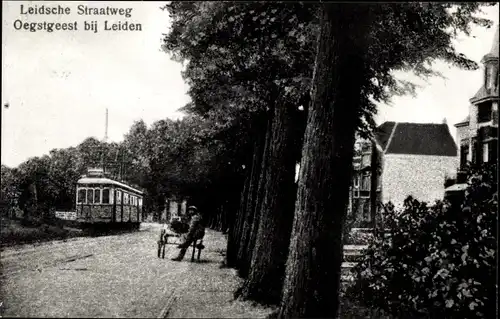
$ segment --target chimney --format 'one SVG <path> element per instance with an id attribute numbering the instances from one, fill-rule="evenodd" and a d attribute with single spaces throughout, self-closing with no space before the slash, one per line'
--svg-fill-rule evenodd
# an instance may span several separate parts
<path id="1" fill-rule="evenodd" d="M 442 121 L 442 124 L 447 124 L 447 120 L 445 116 Z"/>

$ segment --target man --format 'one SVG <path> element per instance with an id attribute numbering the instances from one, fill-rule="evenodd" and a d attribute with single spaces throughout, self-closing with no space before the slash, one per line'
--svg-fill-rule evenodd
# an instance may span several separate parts
<path id="1" fill-rule="evenodd" d="M 184 242 L 178 245 L 180 249 L 179 253 L 177 257 L 170 259 L 176 261 L 181 261 L 184 257 L 187 250 L 190 246 L 195 241 L 203 238 L 205 234 L 205 227 L 204 227 L 201 214 L 195 206 L 190 206 L 187 210 L 187 216 L 191 219 L 188 233 Z"/>

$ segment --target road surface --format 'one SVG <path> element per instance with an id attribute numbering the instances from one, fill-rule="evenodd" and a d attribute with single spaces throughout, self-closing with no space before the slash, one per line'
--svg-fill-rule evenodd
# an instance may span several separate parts
<path id="1" fill-rule="evenodd" d="M 185 276 L 192 265 L 187 254 L 184 262 L 174 262 L 169 260 L 178 252 L 174 245 L 167 245 L 165 260 L 157 258 L 156 244 L 159 234 L 159 225 L 151 224 L 143 224 L 140 231 L 109 236 L 96 237 L 74 238 L 67 241 L 58 241 L 41 244 L 37 246 L 30 245 L 14 248 L 6 248 L 1 251 L 0 300 L 0 316 L 9 317 L 142 317 L 157 318 L 165 312 L 165 307 L 183 283 L 176 278 Z"/>

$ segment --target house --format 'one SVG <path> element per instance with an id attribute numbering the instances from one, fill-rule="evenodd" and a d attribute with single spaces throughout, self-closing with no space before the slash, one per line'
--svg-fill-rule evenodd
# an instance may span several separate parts
<path id="1" fill-rule="evenodd" d="M 457 147 L 446 123 L 438 124 L 428 123 L 424 124 L 418 123 L 385 122 L 377 128 L 372 141 L 358 141 L 360 155 L 354 158 L 354 170 L 350 204 L 352 212 L 359 222 L 358 226 L 369 225 L 373 223 L 377 209 L 371 209 L 375 204 L 391 202 L 396 205 L 401 205 L 406 198 L 410 195 L 421 201 L 431 202 L 443 198 L 445 190 L 444 184 L 446 176 L 452 176 L 456 173 L 459 163 Z"/>
<path id="2" fill-rule="evenodd" d="M 460 149 L 459 155 L 460 159 L 460 169 L 463 169 L 468 163 L 475 165 L 490 162 L 497 162 L 498 158 L 498 115 L 499 93 L 499 30 L 500 26 L 497 26 L 491 50 L 482 58 L 481 62 L 483 65 L 483 80 L 481 86 L 475 95 L 470 99 L 469 114 L 464 120 L 455 125 L 457 133 L 456 139 Z M 447 195 L 458 194 L 466 188 L 465 176 L 459 170 L 457 177 L 456 184 L 452 185 L 446 189 Z"/>
<path id="3" fill-rule="evenodd" d="M 478 164 L 497 160 L 498 120 L 499 88 L 499 28 L 497 27 L 491 51 L 483 57 L 482 61 L 483 67 L 483 82 L 480 88 L 474 96 L 470 99 L 469 114 L 464 120 L 459 123 L 455 124 L 457 131 L 457 141 L 460 146 L 460 163 L 462 168 L 468 162 Z"/>

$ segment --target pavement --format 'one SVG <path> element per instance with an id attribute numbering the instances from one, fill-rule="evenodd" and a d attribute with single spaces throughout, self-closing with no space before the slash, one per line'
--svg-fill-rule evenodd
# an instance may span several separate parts
<path id="1" fill-rule="evenodd" d="M 190 250 L 182 262 L 175 262 L 170 260 L 178 251 L 175 245 L 167 245 L 165 260 L 158 258 L 156 242 L 159 236 L 160 225 L 143 223 L 140 231 L 101 237 L 82 237 L 33 245 L 4 248 L 0 253 L 0 317 L 84 317 L 169 318 L 264 318 L 274 309 L 261 307 L 250 302 L 233 301 L 233 293 L 241 282 L 233 270 L 220 267 L 226 247 L 226 237 L 218 232 L 207 230 L 200 262 L 190 262 Z"/>
<path id="2" fill-rule="evenodd" d="M 219 232 L 208 231 L 205 237 L 204 243 L 206 247 L 199 262 L 192 263 L 187 261 L 188 265 L 188 275 L 181 286 L 178 287 L 171 303 L 167 305 L 162 315 L 167 318 L 264 318 L 271 313 L 274 309 L 260 306 L 250 302 L 234 301 L 233 296 L 234 292 L 242 282 L 236 275 L 234 270 L 226 268 L 221 268 L 221 264 L 224 259 L 224 255 L 226 247 L 226 238 Z M 190 249 L 184 258 L 190 260 Z"/>

